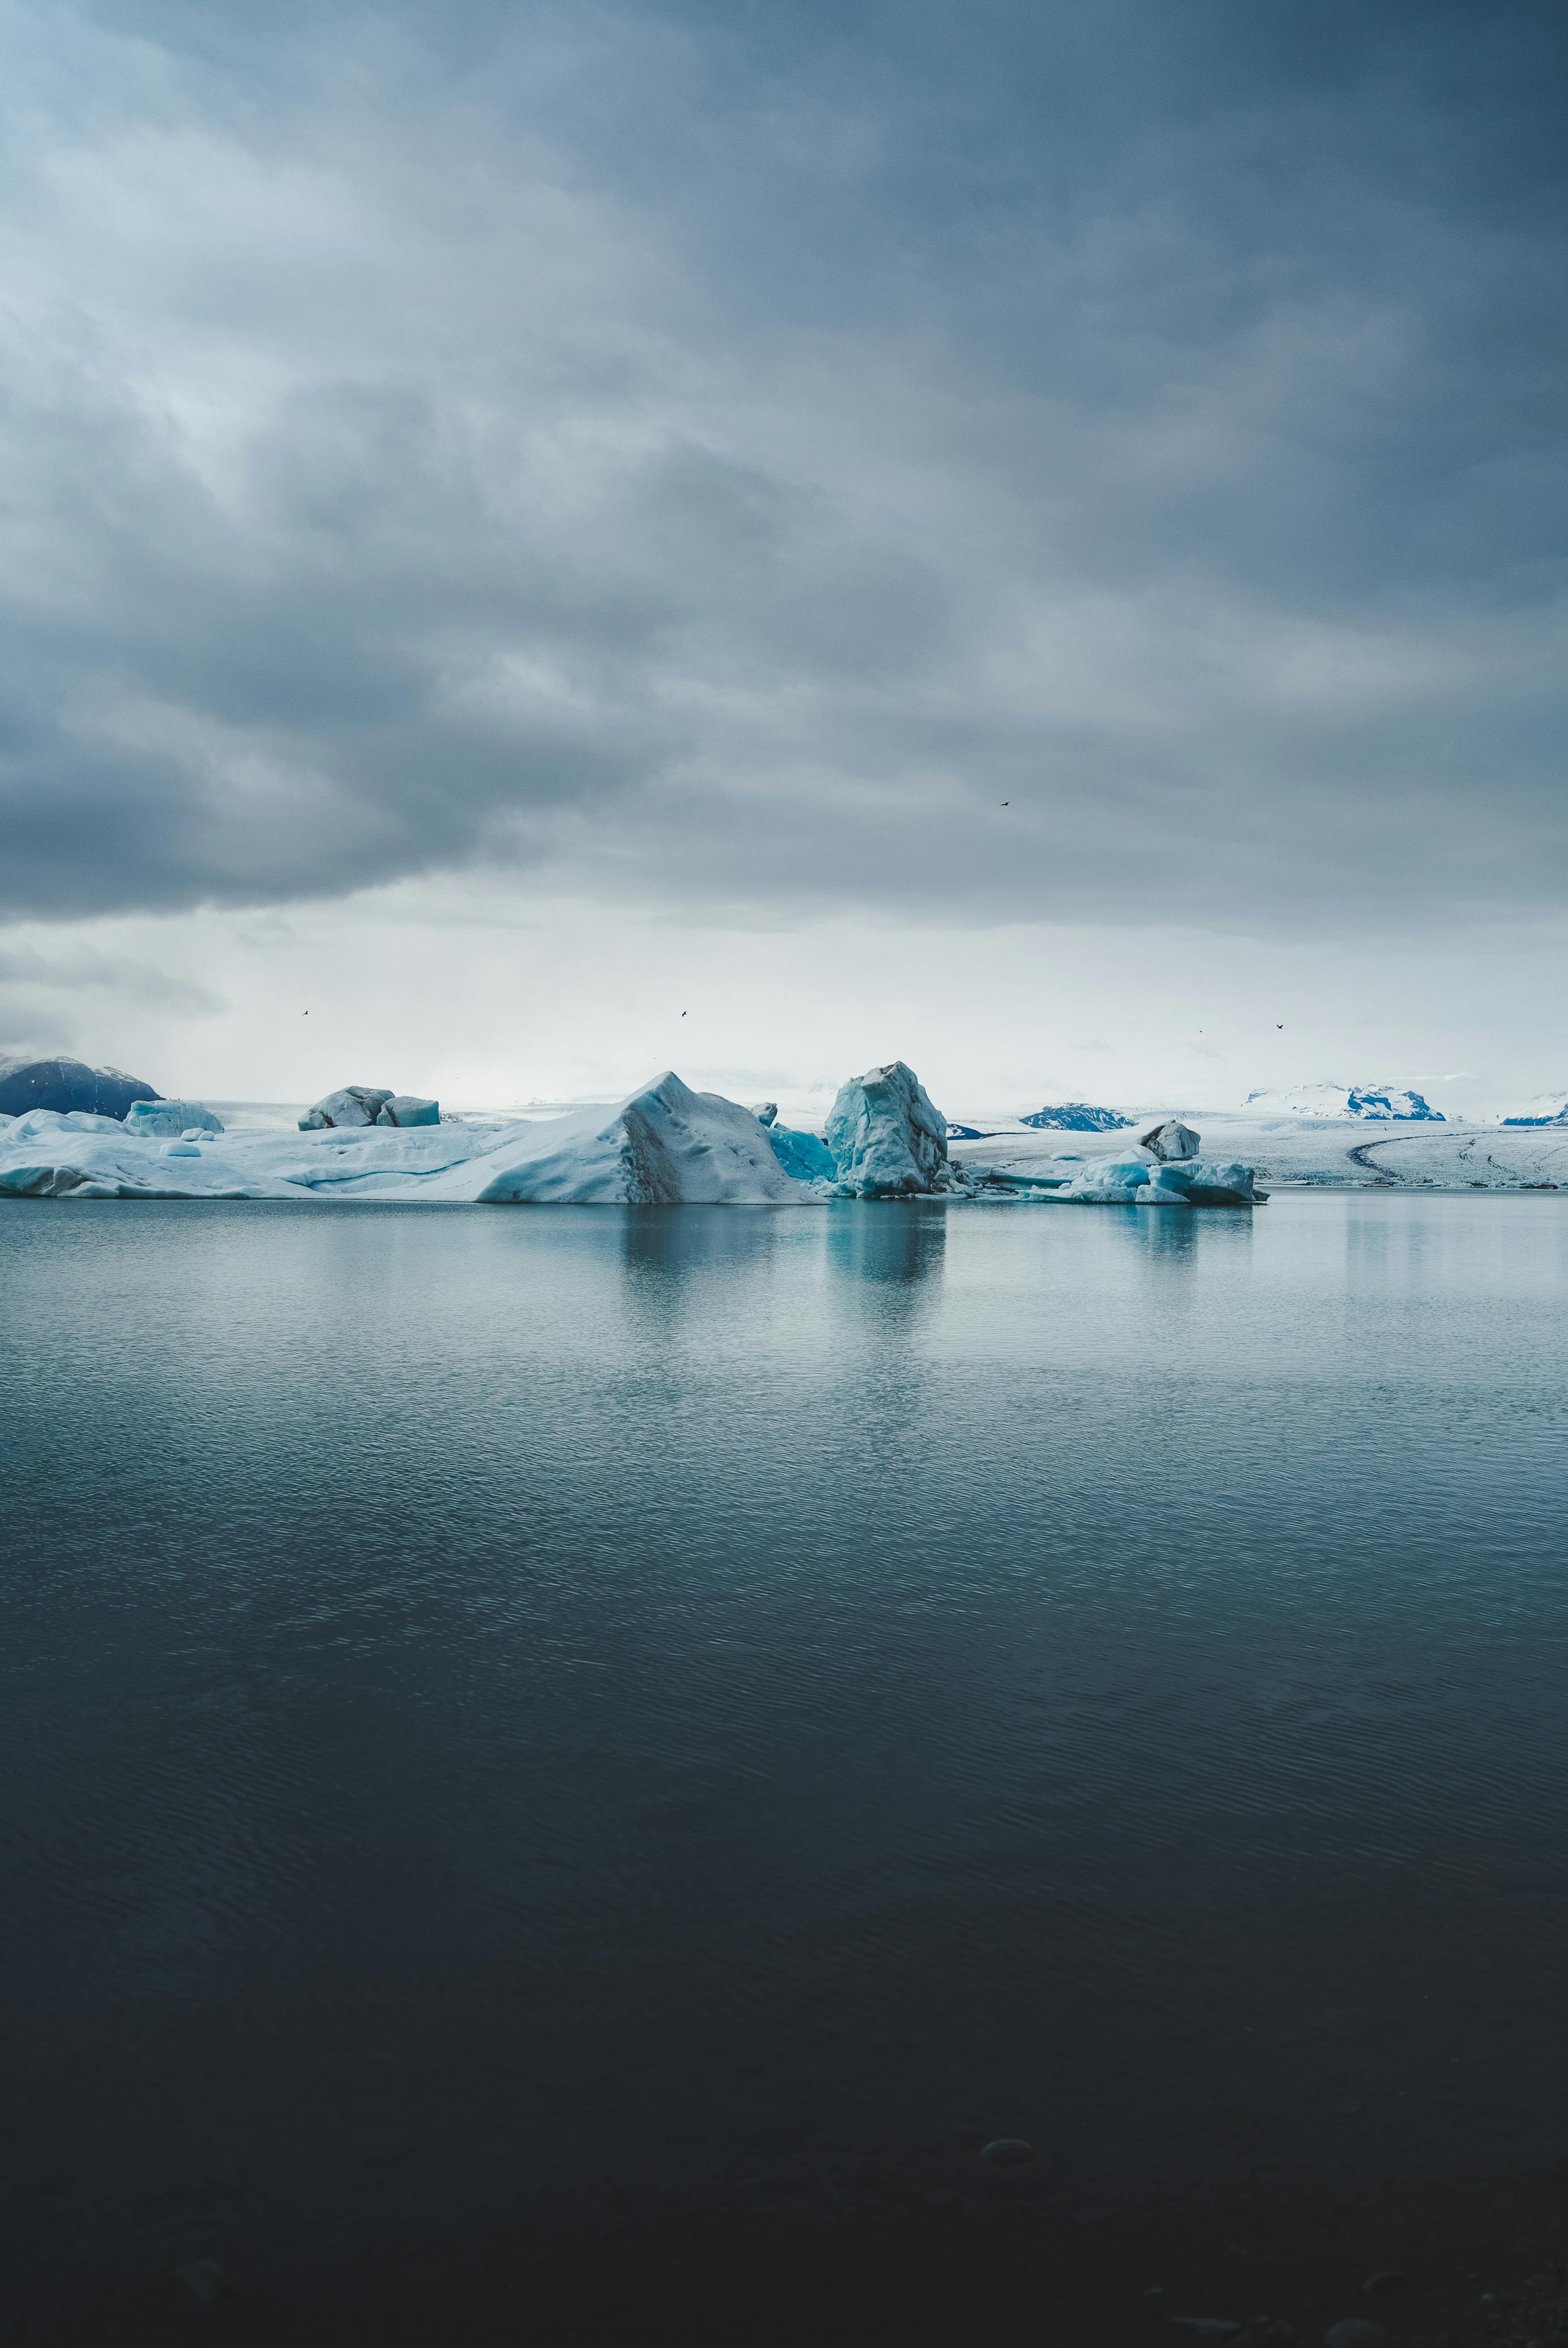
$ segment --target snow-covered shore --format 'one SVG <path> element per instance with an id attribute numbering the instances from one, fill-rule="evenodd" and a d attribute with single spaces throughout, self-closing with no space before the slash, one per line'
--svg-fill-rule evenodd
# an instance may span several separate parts
<path id="1" fill-rule="evenodd" d="M 1507 1189 L 1549 1185 L 1568 1188 L 1568 1128 L 1522 1128 L 1448 1121 L 1317 1119 L 1202 1109 L 1187 1111 L 1202 1128 L 1206 1155 L 1247 1163 L 1263 1185 L 1332 1188 L 1382 1187 Z M 1065 1173 L 1121 1153 L 1132 1134 L 1029 1131 L 1017 1120 L 975 1116 L 962 1119 L 980 1137 L 954 1144 L 954 1159 L 1020 1172 Z M 1137 1114 L 1140 1124 L 1162 1113 L 1153 1109 Z"/>

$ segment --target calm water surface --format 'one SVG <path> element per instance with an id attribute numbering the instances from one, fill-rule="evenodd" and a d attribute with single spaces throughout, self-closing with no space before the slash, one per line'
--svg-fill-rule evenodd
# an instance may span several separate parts
<path id="1" fill-rule="evenodd" d="M 1273 2163 L 1393 2174 L 1420 2162 L 1548 2159 L 1568 2151 L 1567 1200 L 1281 1195 L 1257 1218 L 941 1207 L 671 1211 L 5 1204 L 0 1214 L 6 1374 L 0 1426 L 4 2182 L 11 2271 L 24 2281 L 239 2240 L 262 2265 L 444 2211 L 526 2210 L 542 2194 L 796 2190 L 881 2168 L 939 2192 L 990 2136 L 1025 2135 L 1063 2191 L 1093 2196 Z"/>

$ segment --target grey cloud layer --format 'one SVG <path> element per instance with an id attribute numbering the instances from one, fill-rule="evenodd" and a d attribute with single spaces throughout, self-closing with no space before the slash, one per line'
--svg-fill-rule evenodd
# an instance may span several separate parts
<path id="1" fill-rule="evenodd" d="M 1140 914 L 1178 896 L 1194 914 L 1328 920 L 1366 908 L 1552 903 L 1563 882 L 1565 292 L 1562 20 L 1542 8 L 1114 6 L 545 8 L 283 5 L 242 26 L 205 5 L 6 10 L 14 119 L 4 196 L 0 542 L 0 910 L 25 915 L 284 901 L 470 862 L 531 867 L 572 888 L 690 906 L 942 905 L 965 917 Z"/>

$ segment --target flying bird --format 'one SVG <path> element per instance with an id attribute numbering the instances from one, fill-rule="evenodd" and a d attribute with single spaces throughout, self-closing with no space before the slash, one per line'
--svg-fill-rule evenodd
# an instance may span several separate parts
<path id="1" fill-rule="evenodd" d="M 680 1015 L 684 1019 L 687 1014 L 686 1011 L 683 1010 Z"/>
<path id="2" fill-rule="evenodd" d="M 1010 807 L 1010 799 L 1000 803 L 1003 808 L 1006 808 Z"/>
<path id="3" fill-rule="evenodd" d="M 1276 1032 L 1283 1032 L 1283 1023 L 1276 1023 Z"/>

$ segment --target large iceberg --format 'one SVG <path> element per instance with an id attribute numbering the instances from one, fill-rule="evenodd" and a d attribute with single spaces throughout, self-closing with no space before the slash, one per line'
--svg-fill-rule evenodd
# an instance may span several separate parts
<path id="1" fill-rule="evenodd" d="M 1319 1119 L 1353 1119 L 1367 1121 L 1445 1121 L 1441 1111 L 1435 1110 L 1420 1093 L 1389 1085 L 1345 1086 L 1322 1082 L 1256 1090 L 1248 1095 L 1243 1107 L 1256 1113 Z"/>
<path id="2" fill-rule="evenodd" d="M 121 1120 L 134 1101 L 160 1098 L 154 1086 L 112 1067 L 95 1068 L 75 1058 L 61 1056 L 41 1058 L 15 1055 L 0 1061 L 0 1115 L 18 1117 L 34 1110 L 96 1115 Z"/>
<path id="3" fill-rule="evenodd" d="M 299 1121 L 300 1130 L 348 1129 L 368 1126 L 404 1128 L 437 1125 L 441 1121 L 438 1103 L 431 1097 L 396 1094 L 386 1088 L 352 1085 L 339 1088 L 315 1103 Z"/>
<path id="4" fill-rule="evenodd" d="M 481 1203 L 539 1203 L 671 1205 L 684 1203 L 799 1204 L 813 1194 L 784 1169 L 770 1140 L 773 1128 L 764 1128 L 752 1111 L 718 1095 L 693 1091 L 673 1071 L 612 1108 L 582 1110 L 552 1123 L 534 1125 L 476 1194 Z"/>
<path id="5" fill-rule="evenodd" d="M 868 1072 L 841 1087 L 826 1123 L 826 1141 L 834 1159 L 839 1190 L 844 1196 L 882 1199 L 965 1189 L 966 1181 L 947 1160 L 947 1121 L 931 1101 L 913 1072 L 904 1063 L 896 1061 Z"/>

